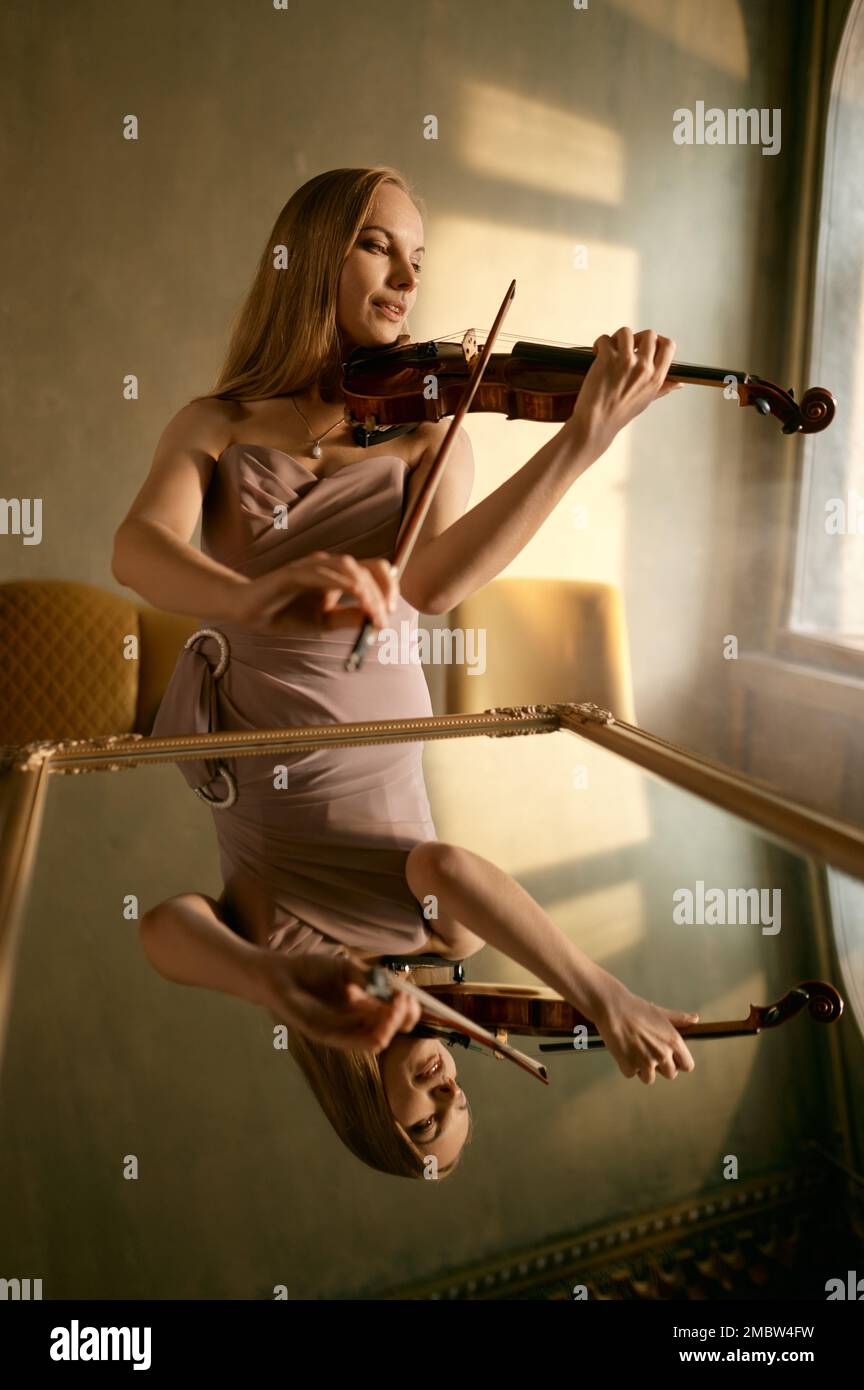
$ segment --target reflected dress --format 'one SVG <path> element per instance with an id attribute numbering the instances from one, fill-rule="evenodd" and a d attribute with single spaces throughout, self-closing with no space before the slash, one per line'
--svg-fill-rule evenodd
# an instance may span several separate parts
<path id="1" fill-rule="evenodd" d="M 414 845 L 437 838 L 422 772 L 423 741 L 177 762 L 188 784 L 215 800 L 232 801 L 231 777 L 237 786 L 234 804 L 212 808 L 225 890 L 219 900 L 230 926 L 278 951 L 340 955 L 346 946 L 373 955 L 412 954 L 425 948 L 431 929 L 405 878 L 405 861 Z M 432 707 L 422 665 L 414 658 L 418 611 L 401 596 L 388 621 L 397 634 L 407 634 L 399 662 L 387 662 L 377 640 L 367 648 L 360 669 L 348 673 L 343 665 L 355 642 L 359 624 L 300 635 L 267 635 L 218 621 L 204 623 L 180 653 L 151 730 L 152 737 L 431 716 Z M 318 478 L 302 461 L 270 446 L 230 444 L 216 462 L 202 506 L 201 551 L 251 579 L 319 549 L 361 558 L 392 557 L 404 510 L 409 464 L 399 456 L 371 456 Z"/>

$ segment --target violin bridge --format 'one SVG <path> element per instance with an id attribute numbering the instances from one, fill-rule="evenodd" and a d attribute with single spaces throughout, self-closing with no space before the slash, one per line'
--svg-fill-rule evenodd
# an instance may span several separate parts
<path id="1" fill-rule="evenodd" d="M 497 1042 L 507 1045 L 508 1041 L 508 1033 L 506 1029 L 498 1027 L 495 1031 L 495 1038 Z M 505 1054 L 494 1049 L 493 1054 L 494 1058 L 500 1060 L 505 1060 Z"/>
<path id="2" fill-rule="evenodd" d="M 470 329 L 465 333 L 461 344 L 465 361 L 469 364 L 478 354 L 478 348 L 476 334 L 476 330 Z"/>

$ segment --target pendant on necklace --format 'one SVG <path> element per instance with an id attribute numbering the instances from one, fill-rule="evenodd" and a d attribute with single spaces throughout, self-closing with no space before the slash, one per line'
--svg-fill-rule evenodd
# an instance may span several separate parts
<path id="1" fill-rule="evenodd" d="M 317 459 L 321 457 L 321 449 L 320 444 L 317 440 L 313 446 L 311 452 L 313 458 Z"/>

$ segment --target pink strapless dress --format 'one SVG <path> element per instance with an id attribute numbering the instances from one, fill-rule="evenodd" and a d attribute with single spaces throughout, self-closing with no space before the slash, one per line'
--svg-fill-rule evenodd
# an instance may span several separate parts
<path id="1" fill-rule="evenodd" d="M 405 860 L 414 845 L 437 838 L 422 772 L 423 742 L 398 743 L 176 763 L 189 785 L 215 798 L 234 802 L 212 810 L 225 888 L 221 901 L 237 929 L 281 951 L 341 954 L 346 945 L 376 956 L 423 951 L 431 930 L 405 879 Z M 264 635 L 216 621 L 202 623 L 222 636 L 199 636 L 180 653 L 151 731 L 156 736 L 429 716 L 433 710 L 422 666 L 413 660 L 387 664 L 377 642 L 369 647 L 357 672 L 343 668 L 360 625 L 305 635 Z M 404 508 L 408 463 L 397 456 L 370 456 L 319 479 L 301 460 L 267 446 L 230 444 L 217 461 L 202 510 L 202 550 L 226 566 L 253 578 L 316 550 L 392 559 Z M 388 621 L 398 634 L 407 621 L 411 651 L 419 613 L 403 597 Z M 249 913 L 266 914 L 266 935 L 248 923 Z M 228 655 L 223 675 L 213 678 L 222 657 Z"/>

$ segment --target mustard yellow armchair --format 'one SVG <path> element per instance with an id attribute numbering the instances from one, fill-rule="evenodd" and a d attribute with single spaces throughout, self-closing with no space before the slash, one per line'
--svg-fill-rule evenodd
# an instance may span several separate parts
<path id="1" fill-rule="evenodd" d="M 148 733 L 182 644 L 200 624 L 198 619 L 164 612 L 90 584 L 64 580 L 22 580 L 0 583 L 0 744 L 19 745 L 33 741 L 96 737 L 109 734 Z"/>
<path id="2" fill-rule="evenodd" d="M 201 625 L 197 618 L 168 613 L 90 584 L 64 580 L 28 580 L 0 583 L 0 745 L 137 732 L 147 735 L 183 642 Z M 461 603 L 436 626 L 485 633 L 485 670 L 454 662 L 444 668 L 447 711 L 471 713 L 496 705 L 593 701 L 626 721 L 634 721 L 628 643 L 621 594 L 614 586 L 585 580 L 497 579 Z"/>
<path id="3" fill-rule="evenodd" d="M 492 706 L 592 701 L 626 722 L 635 722 L 629 648 L 622 596 L 618 588 L 605 583 L 577 580 L 506 578 L 493 581 L 462 602 L 438 623 L 462 632 L 485 630 L 485 671 L 477 664 L 472 675 L 469 664 L 449 664 L 444 668 L 447 712 L 476 713 Z"/>

